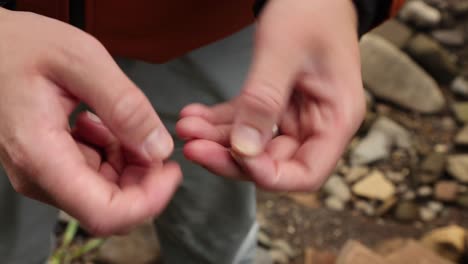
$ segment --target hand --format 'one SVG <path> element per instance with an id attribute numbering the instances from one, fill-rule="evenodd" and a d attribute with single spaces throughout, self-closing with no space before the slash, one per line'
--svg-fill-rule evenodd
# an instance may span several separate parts
<path id="1" fill-rule="evenodd" d="M 360 125 L 365 113 L 365 100 L 361 79 L 356 16 L 352 0 L 301 0 L 293 1 L 271 0 L 259 19 L 256 37 L 254 57 L 249 74 L 241 94 L 232 101 L 212 107 L 193 105 L 186 107 L 181 114 L 182 118 L 178 125 L 178 134 L 189 141 L 184 148 L 185 156 L 217 174 L 232 178 L 253 180 L 258 186 L 271 190 L 286 191 L 301 191 L 317 189 L 332 171 L 350 139 Z M 272 139 L 272 129 L 275 124 L 279 125 L 281 135 Z"/>
<path id="2" fill-rule="evenodd" d="M 124 75 L 104 48 L 98 41 L 81 31 L 63 23 L 34 14 L 8 11 L 0 8 L 0 120 L 0 159 L 15 190 L 29 197 L 59 207 L 79 220 L 84 227 L 99 236 L 124 231 L 159 213 L 165 206 L 181 180 L 181 171 L 177 165 L 163 162 L 173 150 L 172 139 L 143 93 Z M 80 115 L 74 132 L 68 126 L 69 115 L 81 100 L 93 108 L 101 119 L 89 114 Z"/>

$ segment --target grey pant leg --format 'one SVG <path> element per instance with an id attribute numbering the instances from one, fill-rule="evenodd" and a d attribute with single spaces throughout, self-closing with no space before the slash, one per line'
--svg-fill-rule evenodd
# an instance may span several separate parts
<path id="1" fill-rule="evenodd" d="M 166 210 L 157 220 L 158 233 L 161 240 L 165 263 L 173 264 L 190 263 L 214 263 L 218 264 L 245 263 L 252 263 L 254 256 L 256 240 L 255 203 L 255 187 L 248 183 L 231 181 L 211 174 L 202 168 L 184 159 L 181 150 L 182 142 L 176 142 L 176 151 L 173 158 L 181 164 L 184 174 L 184 182 Z M 163 65 L 154 65 L 141 62 L 120 60 L 119 63 L 132 80 L 137 83 L 147 95 L 165 123 L 172 132 L 180 110 L 187 104 L 195 102 L 214 104 L 226 100 L 239 92 L 251 58 L 252 28 L 243 31 L 227 39 L 196 51 L 182 58 Z"/>
<path id="2" fill-rule="evenodd" d="M 0 263 L 5 264 L 35 264 L 44 263 L 51 251 L 51 238 L 57 215 L 57 210 L 48 206 L 24 197 L 16 193 L 12 188 L 4 171 L 0 167 Z"/>

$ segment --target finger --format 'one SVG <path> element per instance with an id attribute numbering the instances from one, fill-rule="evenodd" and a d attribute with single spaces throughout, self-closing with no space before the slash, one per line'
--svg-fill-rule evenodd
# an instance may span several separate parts
<path id="1" fill-rule="evenodd" d="M 107 235 L 140 223 L 157 214 L 162 210 L 174 192 L 181 180 L 181 172 L 179 167 L 173 164 L 161 165 L 147 167 L 140 183 L 123 189 L 118 185 L 111 183 L 89 167 L 75 144 L 74 140 L 65 131 L 55 133 L 53 137 L 42 136 L 37 143 L 37 147 L 32 150 L 31 156 L 38 173 L 37 182 L 54 200 L 55 204 L 76 218 L 89 230 L 95 234 L 102 235 Z M 45 156 L 43 150 L 46 145 L 50 154 Z M 73 177 L 69 177 L 72 172 Z"/>
<path id="2" fill-rule="evenodd" d="M 320 137 L 311 139 L 301 146 L 291 158 L 286 160 L 275 160 L 269 155 L 265 153 L 253 158 L 243 158 L 243 167 L 249 174 L 258 186 L 273 191 L 311 191 L 316 190 L 320 187 L 336 166 L 338 160 L 348 141 L 336 137 L 330 136 L 328 137 Z"/>
<path id="3" fill-rule="evenodd" d="M 94 109 L 103 122 L 122 143 L 125 147 L 146 162 L 165 159 L 173 152 L 173 142 L 171 137 L 145 95 L 123 73 L 103 46 L 96 40 L 85 35 L 81 33 L 69 37 L 76 39 L 76 49 L 68 49 L 56 56 L 51 57 L 50 75 L 53 81 L 64 87 L 72 94 L 85 102 Z M 76 35 L 82 37 L 77 39 Z"/>
<path id="4" fill-rule="evenodd" d="M 245 173 L 240 169 L 236 162 L 232 157 L 229 149 L 214 142 L 205 140 L 195 140 L 187 143 L 184 147 L 184 154 L 187 159 L 192 161 L 198 164 L 207 169 L 215 174 L 223 176 L 228 178 L 242 180 L 246 179 Z"/>
<path id="5" fill-rule="evenodd" d="M 77 116 L 76 123 L 72 134 L 76 138 L 84 143 L 93 145 L 103 149 L 105 153 L 105 159 L 116 173 L 120 173 L 125 165 L 125 161 L 126 157 L 123 156 L 122 150 L 119 142 L 112 133 L 102 122 L 99 117 L 88 111 L 81 113 Z M 105 175 L 112 179 L 115 177 L 107 173 Z M 103 171 L 107 172 L 107 168 Z"/>
<path id="6" fill-rule="evenodd" d="M 299 142 L 293 138 L 289 136 L 281 135 L 271 140 L 267 145 L 265 151 L 273 160 L 290 160 L 299 148 L 300 146 Z"/>
<path id="7" fill-rule="evenodd" d="M 199 117 L 185 117 L 178 122 L 176 126 L 176 131 L 179 137 L 186 140 L 201 139 L 212 141 L 224 146 L 229 146 L 229 137 L 232 126 L 228 125 L 214 125 L 210 123 L 204 119 Z"/>
<path id="8" fill-rule="evenodd" d="M 73 130 L 73 136 L 79 139 L 84 142 L 103 148 L 107 147 L 113 144 L 117 144 L 117 139 L 107 127 L 102 123 L 101 119 L 91 112 L 86 111 L 79 114 L 76 119 L 75 126 Z"/>
<path id="9" fill-rule="evenodd" d="M 257 155 L 263 151 L 266 143 L 271 137 L 272 133 L 271 129 L 278 121 L 282 115 L 289 100 L 295 80 L 304 62 L 305 55 L 302 48 L 297 45 L 294 41 L 285 40 L 284 35 L 277 33 L 279 29 L 274 27 L 275 24 L 283 28 L 285 23 L 277 23 L 271 20 L 261 21 L 257 31 L 257 36 L 253 62 L 247 79 L 241 94 L 236 105 L 237 114 L 235 118 L 234 127 L 231 137 L 231 144 L 234 150 L 241 155 L 246 156 L 253 156 Z"/>
<path id="10" fill-rule="evenodd" d="M 224 103 L 220 104 L 210 107 L 200 104 L 193 104 L 185 107 L 181 112 L 181 118 L 198 116 L 213 124 L 229 124 L 233 121 L 235 113 L 234 101 Z"/>
<path id="11" fill-rule="evenodd" d="M 99 153 L 94 149 L 91 147 L 81 143 L 77 143 L 77 145 L 80 151 L 83 155 L 84 156 L 87 163 L 90 168 L 96 171 L 99 171 L 101 163 L 101 157 Z"/>

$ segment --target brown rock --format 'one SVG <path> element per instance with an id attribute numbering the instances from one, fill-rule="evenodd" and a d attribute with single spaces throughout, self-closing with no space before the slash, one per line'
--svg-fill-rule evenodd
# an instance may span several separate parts
<path id="1" fill-rule="evenodd" d="M 436 183 L 435 188 L 434 195 L 435 193 L 435 198 L 440 201 L 444 201 L 451 202 L 456 200 L 458 192 L 459 186 L 457 182 L 453 181 L 440 181 Z"/>
<path id="2" fill-rule="evenodd" d="M 460 259 L 464 251 L 465 247 L 465 240 L 466 234 L 465 230 L 461 227 L 453 225 L 454 226 L 450 226 L 436 229 L 427 234 L 421 239 L 421 243 L 428 248 L 449 260 L 456 262 Z"/>
<path id="3" fill-rule="evenodd" d="M 99 249 L 97 257 L 97 261 L 100 263 L 125 264 L 131 263 L 134 264 L 144 264 L 156 262 L 160 257 L 160 250 L 158 240 L 157 240 L 154 228 L 152 224 L 146 224 L 137 228 L 132 232 L 125 236 L 114 236 L 108 239 Z"/>
<path id="4" fill-rule="evenodd" d="M 375 199 L 385 201 L 391 198 L 395 194 L 396 190 L 394 185 L 390 181 L 386 179 L 382 172 L 378 171 L 373 171 L 372 173 L 360 181 L 355 184 L 352 189 L 355 194 L 364 197 L 371 199 Z"/>
<path id="5" fill-rule="evenodd" d="M 304 256 L 305 254 L 304 260 L 304 264 L 335 264 L 336 260 L 336 255 L 330 252 L 321 250 L 316 250 L 313 248 L 307 248 L 305 251 Z"/>
<path id="6" fill-rule="evenodd" d="M 297 203 L 309 208 L 314 209 L 319 208 L 320 206 L 320 202 L 318 198 L 318 194 L 316 193 L 288 193 L 286 196 L 291 199 Z"/>
<path id="7" fill-rule="evenodd" d="M 428 249 L 423 247 L 422 245 L 414 241 L 410 241 L 401 249 L 393 253 L 386 258 L 387 263 L 392 264 L 450 264 L 450 262 L 440 257 Z"/>
<path id="8" fill-rule="evenodd" d="M 460 130 L 456 136 L 455 140 L 455 144 L 456 143 L 460 145 L 468 145 L 468 125 L 466 125 Z"/>
<path id="9" fill-rule="evenodd" d="M 387 262 L 380 256 L 373 252 L 369 249 L 356 241 L 348 241 L 343 248 L 340 253 L 335 264 L 387 264 Z"/>

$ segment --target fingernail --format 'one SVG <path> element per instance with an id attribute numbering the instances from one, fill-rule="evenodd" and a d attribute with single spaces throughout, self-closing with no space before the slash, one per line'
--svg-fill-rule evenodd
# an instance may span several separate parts
<path id="1" fill-rule="evenodd" d="M 102 123 L 101 119 L 96 115 L 93 113 L 89 111 L 87 111 L 87 116 L 90 120 L 100 124 Z"/>
<path id="2" fill-rule="evenodd" d="M 247 156 L 255 156 L 259 154 L 262 150 L 261 136 L 260 132 L 256 129 L 245 125 L 242 125 L 233 131 L 232 138 L 232 146 L 237 153 Z"/>
<path id="3" fill-rule="evenodd" d="M 173 150 L 173 142 L 171 136 L 162 128 L 157 128 L 149 134 L 144 143 L 143 148 L 150 158 L 158 160 L 163 160 L 169 157 Z"/>

